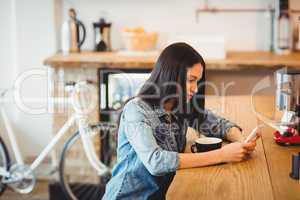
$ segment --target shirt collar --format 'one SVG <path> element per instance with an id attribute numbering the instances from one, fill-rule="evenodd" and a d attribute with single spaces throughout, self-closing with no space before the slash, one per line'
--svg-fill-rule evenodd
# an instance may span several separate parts
<path id="1" fill-rule="evenodd" d="M 177 121 L 178 117 L 174 112 L 172 112 L 168 113 L 162 106 L 154 105 L 151 106 L 140 98 L 141 97 L 135 97 L 137 98 L 148 108 L 152 109 L 151 113 L 152 111 L 156 116 L 160 117 L 165 116 L 170 114 L 170 115 L 174 116 Z"/>

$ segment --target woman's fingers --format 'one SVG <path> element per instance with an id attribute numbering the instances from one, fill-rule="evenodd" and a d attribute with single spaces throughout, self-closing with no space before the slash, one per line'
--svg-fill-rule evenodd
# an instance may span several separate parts
<path id="1" fill-rule="evenodd" d="M 255 141 L 259 139 L 259 137 L 260 139 L 262 135 L 259 131 L 259 134 L 258 132 L 255 138 Z"/>
<path id="2" fill-rule="evenodd" d="M 243 146 L 245 149 L 254 150 L 256 146 L 256 141 L 261 137 L 261 133 L 257 133 L 256 137 L 252 140 L 244 144 L 246 145 Z"/>
<path id="3" fill-rule="evenodd" d="M 244 149 L 252 148 L 256 146 L 256 141 L 249 141 L 251 142 L 244 143 L 243 146 Z"/>
<path id="4" fill-rule="evenodd" d="M 246 150 L 248 154 L 252 153 L 255 149 L 256 148 L 252 149 L 248 149 Z"/>
<path id="5" fill-rule="evenodd" d="M 258 131 L 257 136 L 261 137 L 263 135 L 261 134 L 263 133 L 259 132 Z"/>
<path id="6" fill-rule="evenodd" d="M 256 141 L 263 136 L 262 135 L 259 131 L 259 133 L 257 133 L 256 138 L 255 136 L 254 141 Z"/>
<path id="7" fill-rule="evenodd" d="M 249 142 L 256 141 L 260 138 L 261 138 L 262 135 L 259 131 L 258 133 L 257 131 L 256 136 Z"/>
<path id="8" fill-rule="evenodd" d="M 247 159 L 255 149 L 256 147 L 256 141 L 261 137 L 261 133 L 257 133 L 256 137 L 252 140 L 246 143 L 243 143 L 242 146 L 245 151 L 245 156 L 244 154 L 243 160 Z"/>
<path id="9" fill-rule="evenodd" d="M 251 141 L 247 143 L 245 143 L 243 147 L 247 152 L 249 154 L 253 152 L 255 150 L 256 146 L 256 141 L 254 140 L 252 141 Z"/>

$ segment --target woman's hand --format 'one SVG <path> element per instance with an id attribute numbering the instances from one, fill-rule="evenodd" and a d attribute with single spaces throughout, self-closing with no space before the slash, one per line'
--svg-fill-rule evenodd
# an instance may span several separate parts
<path id="1" fill-rule="evenodd" d="M 238 162 L 243 160 L 246 158 L 248 150 L 247 152 L 246 147 L 250 147 L 250 145 L 246 143 L 234 142 L 235 143 L 231 143 L 224 146 L 220 149 L 221 161 L 222 162 Z"/>
<path id="2" fill-rule="evenodd" d="M 256 141 L 261 137 L 261 133 L 257 133 L 256 137 L 252 140 L 245 144 L 250 144 L 246 147 L 244 148 L 247 150 L 247 154 L 250 155 L 255 149 L 256 145 Z"/>
<path id="3" fill-rule="evenodd" d="M 239 142 L 230 143 L 230 144 L 224 146 L 220 149 L 221 157 L 222 162 L 239 162 L 245 159 L 255 150 L 257 138 L 258 140 L 261 136 L 260 132 L 259 134 L 257 134 L 256 138 L 247 143 Z"/>

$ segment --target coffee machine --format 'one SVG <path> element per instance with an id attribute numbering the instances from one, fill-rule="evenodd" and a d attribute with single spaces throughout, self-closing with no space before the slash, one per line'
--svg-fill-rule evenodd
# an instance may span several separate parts
<path id="1" fill-rule="evenodd" d="M 105 22 L 107 21 L 103 18 L 99 18 L 101 19 L 97 22 L 93 23 L 94 32 L 95 46 L 95 51 L 110 51 L 112 50 L 111 45 L 111 35 L 110 37 L 111 31 L 111 23 Z"/>
<path id="2" fill-rule="evenodd" d="M 276 71 L 276 107 L 278 111 L 282 113 L 280 124 L 280 129 L 274 133 L 274 139 L 278 144 L 287 145 L 295 145 L 300 144 L 300 134 L 299 136 L 300 130 L 300 70 L 299 70 L 285 68 L 280 70 Z"/>
<path id="3" fill-rule="evenodd" d="M 283 112 L 281 119 L 280 125 L 280 129 L 274 132 L 274 139 L 277 144 L 284 145 L 300 145 L 300 70 L 290 69 L 287 68 L 276 71 L 276 84 L 277 82 L 276 91 L 276 107 L 278 111 Z M 290 176 L 292 179 L 299 180 L 300 176 L 300 152 L 296 155 L 292 155 L 292 159 Z"/>

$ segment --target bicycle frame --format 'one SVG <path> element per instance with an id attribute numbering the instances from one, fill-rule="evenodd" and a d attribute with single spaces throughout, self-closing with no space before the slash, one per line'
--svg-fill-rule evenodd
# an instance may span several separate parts
<path id="1" fill-rule="evenodd" d="M 81 138 L 85 153 L 89 161 L 93 168 L 97 171 L 99 175 L 105 174 L 105 173 L 109 172 L 109 168 L 102 163 L 97 157 L 96 151 L 89 137 L 89 130 L 90 132 L 89 125 L 87 119 L 87 114 L 83 114 L 75 110 L 76 112 L 71 116 L 63 126 L 57 133 L 50 142 L 30 165 L 30 170 L 35 170 L 52 150 L 55 146 L 67 132 L 70 127 L 75 123 L 78 125 Z M 3 107 L 1 107 L 1 115 L 4 121 L 4 123 L 12 150 L 16 159 L 16 164 L 20 165 L 24 165 L 24 161 L 21 154 L 16 138 L 11 125 L 9 121 L 6 113 Z M 0 167 L 0 175 L 8 178 L 10 174 L 4 168 Z"/>

